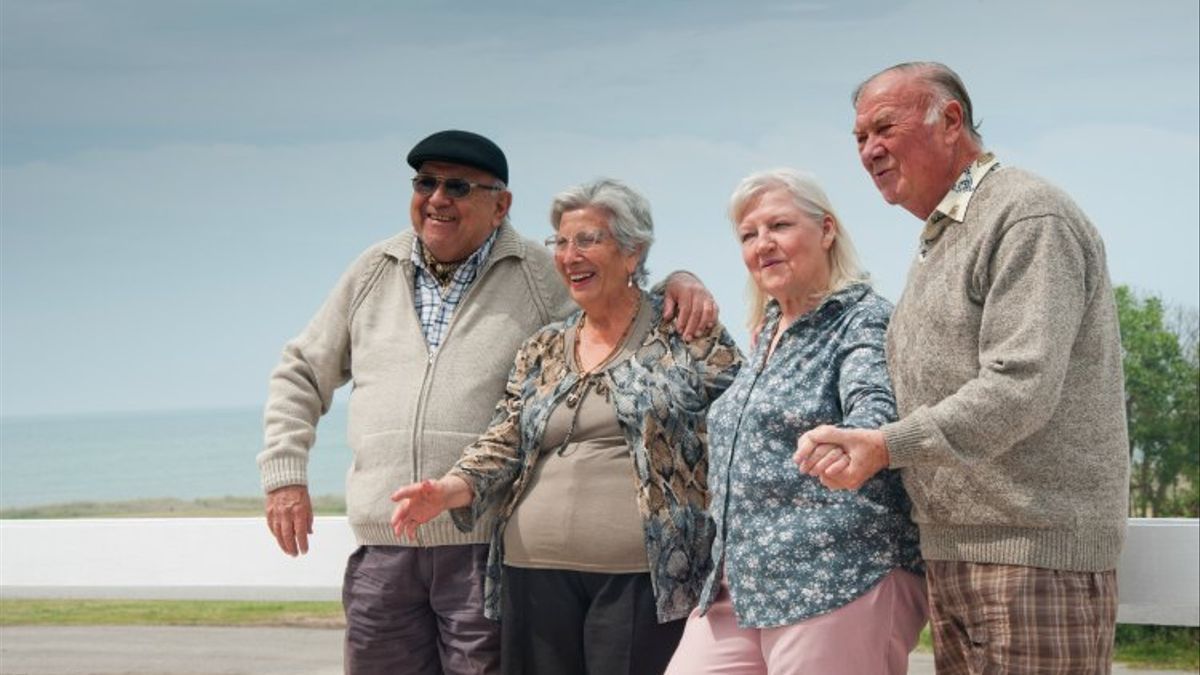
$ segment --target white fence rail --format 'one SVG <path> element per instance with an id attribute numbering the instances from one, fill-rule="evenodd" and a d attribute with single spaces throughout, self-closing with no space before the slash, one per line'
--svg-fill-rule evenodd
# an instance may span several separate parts
<path id="1" fill-rule="evenodd" d="M 345 561 L 356 545 L 343 517 L 317 517 L 309 554 L 292 560 L 280 552 L 261 518 L 172 518 L 138 519 L 0 520 L 0 597 L 306 600 L 338 600 Z M 1120 606 L 1118 620 L 1127 623 L 1200 626 L 1200 521 L 1193 519 L 1132 519 L 1119 569 Z"/>

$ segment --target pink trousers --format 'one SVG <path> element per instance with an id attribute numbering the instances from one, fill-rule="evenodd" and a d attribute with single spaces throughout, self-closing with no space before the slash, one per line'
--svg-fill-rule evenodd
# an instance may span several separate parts
<path id="1" fill-rule="evenodd" d="M 924 578 L 906 571 L 894 570 L 872 589 L 849 604 L 830 612 L 787 626 L 759 629 L 738 627 L 727 586 L 723 582 L 716 601 L 704 617 L 695 609 L 688 619 L 682 639 L 667 670 L 667 675 L 747 675 L 751 674 L 902 675 L 907 672 L 908 658 L 926 621 L 928 605 Z"/>

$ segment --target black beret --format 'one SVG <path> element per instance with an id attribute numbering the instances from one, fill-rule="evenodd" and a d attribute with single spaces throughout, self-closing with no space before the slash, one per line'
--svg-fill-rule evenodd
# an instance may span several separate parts
<path id="1" fill-rule="evenodd" d="M 483 136 L 470 132 L 458 130 L 445 130 L 433 134 L 418 142 L 407 155 L 407 163 L 418 171 L 424 161 L 439 161 L 469 166 L 486 171 L 505 183 L 508 184 L 508 166 L 504 153 L 495 143 Z"/>

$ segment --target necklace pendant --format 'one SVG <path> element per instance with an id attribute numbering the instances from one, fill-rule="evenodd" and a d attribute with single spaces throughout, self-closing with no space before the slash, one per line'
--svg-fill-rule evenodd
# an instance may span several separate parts
<path id="1" fill-rule="evenodd" d="M 589 387 L 590 383 L 588 376 L 585 375 L 572 387 L 565 400 L 566 407 L 573 409 L 577 406 Z"/>

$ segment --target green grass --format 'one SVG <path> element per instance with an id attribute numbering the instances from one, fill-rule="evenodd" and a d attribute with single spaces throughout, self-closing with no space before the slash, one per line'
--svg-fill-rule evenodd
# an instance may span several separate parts
<path id="1" fill-rule="evenodd" d="M 72 600 L 0 599 L 0 626 L 29 625 L 143 625 L 343 627 L 345 619 L 339 602 L 189 601 L 131 600 Z M 1116 661 L 1135 667 L 1143 668 L 1200 671 L 1200 628 L 1127 625 L 1117 626 Z M 917 650 L 927 652 L 933 650 L 928 626 L 921 634 Z"/>
<path id="2" fill-rule="evenodd" d="M 344 625 L 343 611 L 340 602 L 189 601 L 0 599 L 0 626 L 29 625 L 170 625 L 193 626 L 273 626 L 340 627 Z"/>
<path id="3" fill-rule="evenodd" d="M 152 517 L 222 517 L 263 515 L 263 497 L 228 497 L 199 499 L 189 501 L 169 498 L 136 500 L 117 502 L 75 502 L 0 510 L 0 519 L 42 519 Z M 326 495 L 313 498 L 314 509 L 317 515 L 345 515 L 345 505 L 343 496 Z"/>
<path id="4" fill-rule="evenodd" d="M 927 624 L 921 631 L 916 649 L 917 651 L 928 652 L 932 652 L 932 638 L 929 625 Z"/>
<path id="5" fill-rule="evenodd" d="M 1117 626 L 1115 660 L 1136 667 L 1165 668 L 1187 670 L 1200 672 L 1200 628 L 1190 627 L 1158 626 L 1121 624 Z"/>

